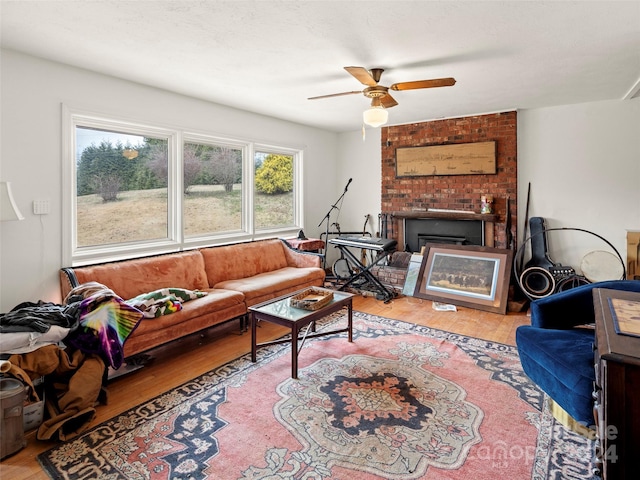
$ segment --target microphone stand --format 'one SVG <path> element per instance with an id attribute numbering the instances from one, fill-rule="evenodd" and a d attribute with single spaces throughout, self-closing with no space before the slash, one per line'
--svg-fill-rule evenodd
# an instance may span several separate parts
<path id="1" fill-rule="evenodd" d="M 348 187 L 352 180 L 352 178 L 350 178 L 347 183 L 343 192 L 340 196 L 334 203 L 318 225 L 318 229 L 326 219 L 325 244 L 323 259 L 323 269 L 326 269 L 327 249 L 328 238 L 330 227 L 330 216 L 333 210 L 338 208 L 337 206 L 343 198 L 348 191 Z"/>

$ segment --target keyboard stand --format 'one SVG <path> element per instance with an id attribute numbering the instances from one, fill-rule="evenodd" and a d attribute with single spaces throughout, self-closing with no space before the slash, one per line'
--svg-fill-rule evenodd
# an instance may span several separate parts
<path id="1" fill-rule="evenodd" d="M 362 278 L 368 283 L 376 290 L 376 298 L 387 303 L 393 299 L 397 294 L 384 286 L 370 271 L 370 270 L 394 251 L 379 251 L 375 260 L 368 266 L 363 265 L 357 257 L 348 249 L 351 248 L 344 245 L 336 245 L 344 255 L 344 257 L 350 265 L 351 271 L 355 272 L 347 282 L 340 286 L 339 290 L 343 290 L 355 283 L 358 279 Z"/>

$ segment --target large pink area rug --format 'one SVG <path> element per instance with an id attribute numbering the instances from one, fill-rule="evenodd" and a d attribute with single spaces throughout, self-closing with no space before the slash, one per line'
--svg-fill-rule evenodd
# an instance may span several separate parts
<path id="1" fill-rule="evenodd" d="M 354 314 L 354 343 L 348 343 L 345 334 L 308 339 L 300 354 L 299 380 L 290 379 L 290 348 L 284 344 L 259 349 L 257 364 L 246 355 L 106 422 L 73 441 L 56 446 L 38 457 L 43 468 L 52 478 L 167 479 L 303 479 L 326 480 L 391 479 L 448 479 L 465 480 L 590 478 L 593 444 L 556 423 L 545 408 L 545 396 L 522 372 L 516 348 L 357 312 Z M 345 316 L 338 314 L 326 319 L 319 328 L 336 329 L 336 323 L 346 323 Z"/>

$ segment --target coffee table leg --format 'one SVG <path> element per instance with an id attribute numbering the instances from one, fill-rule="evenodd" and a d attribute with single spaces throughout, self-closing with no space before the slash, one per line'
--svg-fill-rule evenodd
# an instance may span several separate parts
<path id="1" fill-rule="evenodd" d="M 256 338 L 257 332 L 257 322 L 255 317 L 255 313 L 251 312 L 249 315 L 249 319 L 251 327 L 251 359 L 254 364 L 257 360 L 257 342 Z"/>
<path id="2" fill-rule="evenodd" d="M 353 312 L 352 303 L 353 302 L 349 301 L 348 306 L 348 341 L 351 342 L 353 341 Z"/>
<path id="3" fill-rule="evenodd" d="M 292 373 L 291 375 L 293 379 L 298 379 L 298 338 L 299 332 L 298 327 L 296 323 L 292 327 L 291 337 L 292 363 Z"/>

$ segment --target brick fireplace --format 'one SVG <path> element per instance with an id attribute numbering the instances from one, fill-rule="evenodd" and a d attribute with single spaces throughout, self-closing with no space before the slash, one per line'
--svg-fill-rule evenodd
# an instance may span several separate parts
<path id="1" fill-rule="evenodd" d="M 506 221 L 508 196 L 511 221 L 511 233 L 515 242 L 517 220 L 517 111 L 498 113 L 386 127 L 381 130 L 381 179 L 381 213 L 386 222 L 386 229 L 381 235 L 398 240 L 398 251 L 415 250 L 415 239 L 405 239 L 407 219 L 432 219 L 458 222 L 477 221 L 482 224 L 481 244 L 507 249 Z M 496 141 L 496 174 L 440 175 L 396 177 L 396 148 L 482 142 Z M 382 282 L 402 290 L 407 253 L 403 255 L 397 253 L 388 266 L 376 267 L 374 272 Z M 493 195 L 493 214 L 479 214 L 482 195 Z M 441 231 L 438 235 L 454 237 L 462 236 L 454 230 L 450 235 Z"/>
<path id="2" fill-rule="evenodd" d="M 495 247 L 495 226 L 498 216 L 494 214 L 485 214 L 450 212 L 406 212 L 400 211 L 386 214 L 387 224 L 392 223 L 393 238 L 397 240 L 399 245 L 405 247 L 398 249 L 410 252 L 420 252 L 425 243 L 446 243 Z"/>

